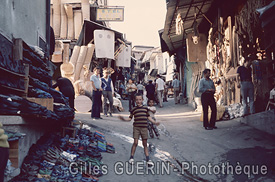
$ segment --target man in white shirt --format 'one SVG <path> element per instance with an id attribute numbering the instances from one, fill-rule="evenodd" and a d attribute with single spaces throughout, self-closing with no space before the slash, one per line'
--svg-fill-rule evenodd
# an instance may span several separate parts
<path id="1" fill-rule="evenodd" d="M 102 100 L 101 99 L 102 93 L 102 89 L 101 84 L 102 84 L 100 76 L 100 69 L 101 68 L 97 67 L 93 69 L 94 73 L 91 77 L 90 79 L 93 89 L 93 93 L 92 97 L 93 101 L 92 108 L 91 116 L 93 120 L 99 119 L 103 119 L 100 116 L 100 112 Z"/>
<path id="2" fill-rule="evenodd" d="M 158 98 L 159 104 L 162 109 L 163 106 L 163 98 L 164 86 L 165 82 L 161 79 L 159 74 L 157 75 L 156 86 L 156 90 Z"/>

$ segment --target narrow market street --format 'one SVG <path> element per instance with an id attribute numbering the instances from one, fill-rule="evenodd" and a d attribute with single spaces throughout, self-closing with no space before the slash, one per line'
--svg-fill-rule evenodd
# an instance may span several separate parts
<path id="1" fill-rule="evenodd" d="M 275 38 L 274 34 L 275 14 L 275 0 L 141 0 L 137 1 L 121 0 L 41 0 L 9 1 L 1 1 L 0 12 L 0 182 L 183 182 L 275 182 Z"/>
<path id="2" fill-rule="evenodd" d="M 153 172 L 143 167 L 139 168 L 136 165 L 133 172 L 131 167 L 126 168 L 126 162 L 129 158 L 131 146 L 133 141 L 132 136 L 132 122 L 123 122 L 118 119 L 118 115 L 128 116 L 128 100 L 122 100 L 125 112 L 115 113 L 113 117 L 103 117 L 103 120 L 92 121 L 89 113 L 77 113 L 75 119 L 83 122 L 91 126 L 92 131 L 99 131 L 105 134 L 105 137 L 113 144 L 116 149 L 116 154 L 103 154 L 103 163 L 108 166 L 108 174 L 101 177 L 102 181 L 248 181 L 263 181 L 274 180 L 274 175 L 275 164 L 274 157 L 275 152 L 274 137 L 244 124 L 240 123 L 240 118 L 235 120 L 221 121 L 216 124 L 218 130 L 205 130 L 202 126 L 202 122 L 199 121 L 200 113 L 194 112 L 192 108 L 181 104 L 175 105 L 172 99 L 168 99 L 163 108 L 157 108 L 156 120 L 162 123 L 159 127 L 161 135 L 159 139 L 154 138 L 148 140 L 150 155 L 154 163 L 160 166 L 169 163 L 169 172 L 163 170 L 163 176 L 160 169 L 154 168 Z M 135 161 L 144 161 L 145 159 L 142 144 L 140 142 L 136 152 Z M 234 166 L 233 172 L 231 168 L 225 168 L 225 174 L 215 166 L 222 166 L 222 164 Z M 267 174 L 261 174 L 260 170 L 261 166 L 267 166 Z M 239 164 L 243 169 L 239 172 L 235 170 L 235 166 Z M 259 171 L 252 172 L 252 167 L 259 167 Z M 250 169 L 244 169 L 244 165 L 248 165 Z M 194 168 L 198 165 L 198 169 Z"/>

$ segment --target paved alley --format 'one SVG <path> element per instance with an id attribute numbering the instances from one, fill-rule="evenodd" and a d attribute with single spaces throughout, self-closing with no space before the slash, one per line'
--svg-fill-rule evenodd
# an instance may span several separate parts
<path id="1" fill-rule="evenodd" d="M 143 165 L 145 158 L 141 141 L 135 155 L 135 160 L 142 162 L 132 166 L 127 166 L 125 162 L 129 160 L 131 146 L 133 141 L 132 136 L 132 122 L 123 122 L 118 119 L 118 115 L 128 116 L 129 113 L 127 107 L 128 103 L 126 99 L 123 104 L 125 112 L 115 113 L 113 117 L 103 117 L 103 120 L 92 121 L 89 113 L 76 113 L 76 119 L 84 122 L 92 127 L 92 130 L 97 130 L 103 132 L 108 140 L 113 143 L 116 149 L 116 154 L 104 154 L 103 161 L 108 167 L 108 174 L 102 177 L 102 181 L 259 181 L 274 180 L 274 172 L 275 166 L 274 155 L 275 151 L 274 136 L 266 134 L 251 127 L 240 123 L 239 119 L 217 122 L 218 130 L 205 130 L 202 126 L 202 122 L 199 121 L 200 113 L 196 112 L 191 108 L 186 105 L 174 105 L 173 99 L 165 103 L 163 108 L 158 108 L 156 113 L 157 121 L 161 122 L 159 129 L 161 134 L 160 139 L 148 139 L 150 155 L 155 164 L 153 169 L 147 169 Z"/>

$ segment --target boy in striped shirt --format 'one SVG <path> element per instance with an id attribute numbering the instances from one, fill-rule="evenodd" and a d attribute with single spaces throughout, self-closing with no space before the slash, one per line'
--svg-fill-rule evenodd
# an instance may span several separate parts
<path id="1" fill-rule="evenodd" d="M 133 134 L 134 142 L 131 149 L 131 154 L 130 158 L 129 163 L 133 164 L 134 162 L 134 156 L 136 148 L 138 144 L 139 135 L 140 136 L 141 136 L 144 149 L 144 151 L 146 158 L 147 165 L 152 166 L 153 162 L 149 159 L 149 154 L 147 144 L 148 135 L 148 131 L 147 124 L 148 126 L 147 120 L 151 121 L 154 124 L 158 125 L 160 124 L 159 122 L 155 122 L 150 116 L 148 107 L 144 106 L 143 105 L 143 96 L 140 94 L 136 94 L 135 98 L 136 106 L 130 111 L 130 115 L 129 118 L 125 118 L 121 116 L 118 118 L 124 121 L 131 121 L 134 116 L 133 130 Z"/>

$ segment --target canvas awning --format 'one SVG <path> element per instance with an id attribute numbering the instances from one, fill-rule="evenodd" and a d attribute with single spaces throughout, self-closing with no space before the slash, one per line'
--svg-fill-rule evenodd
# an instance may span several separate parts
<path id="1" fill-rule="evenodd" d="M 167 11 L 164 29 L 162 34 L 162 38 L 165 42 L 169 50 L 168 52 L 170 53 L 174 53 L 177 49 L 184 46 L 185 45 L 185 41 L 184 36 L 189 33 L 193 31 L 194 27 L 195 17 L 195 12 L 196 14 L 196 21 L 198 26 L 205 17 L 206 16 L 204 14 L 208 11 L 211 6 L 211 5 L 214 0 L 169 0 L 167 6 Z M 180 14 L 182 22 L 183 27 L 183 31 L 181 34 L 177 34 L 176 31 L 176 19 L 178 15 L 179 14 Z M 165 46 L 164 49 L 165 51 Z"/>
<path id="2" fill-rule="evenodd" d="M 94 30 L 109 30 L 114 32 L 115 34 L 115 39 L 119 39 L 123 40 L 123 34 L 114 30 L 111 29 L 102 25 L 92 21 L 84 20 L 84 21 L 81 32 L 78 39 L 76 43 L 78 46 L 87 45 L 90 41 L 94 39 Z"/>

